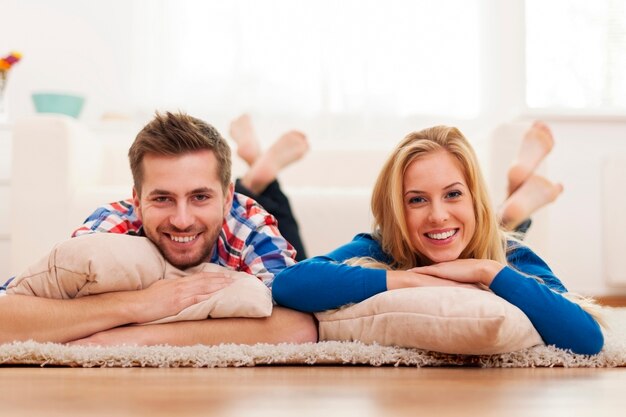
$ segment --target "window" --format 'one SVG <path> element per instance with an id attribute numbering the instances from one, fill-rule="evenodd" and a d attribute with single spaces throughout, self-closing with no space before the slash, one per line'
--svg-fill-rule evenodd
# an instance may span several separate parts
<path id="1" fill-rule="evenodd" d="M 549 1 L 535 0 L 526 0 L 526 31 L 527 105 L 531 108 L 551 108 L 618 111 L 626 109 L 626 0 L 553 0 Z"/>
<path id="2" fill-rule="evenodd" d="M 475 117 L 480 110 L 479 41 L 478 0 L 448 0 L 444 2 L 425 0 L 359 0 L 345 1 L 323 0 L 306 1 L 274 0 L 197 1 L 189 0 L 135 1 L 133 99 L 139 108 L 152 109 L 154 105 L 184 108 L 200 114 L 260 109 L 264 112 L 324 115 L 372 114 L 405 117 L 417 114 L 464 118 Z"/>

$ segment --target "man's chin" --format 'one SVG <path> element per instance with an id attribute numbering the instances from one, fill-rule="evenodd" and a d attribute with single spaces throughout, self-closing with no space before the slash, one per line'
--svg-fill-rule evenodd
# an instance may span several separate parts
<path id="1" fill-rule="evenodd" d="M 168 263 L 177 268 L 183 270 L 196 266 L 204 262 L 208 262 L 208 256 L 202 253 L 196 254 L 190 254 L 189 252 L 183 253 L 173 253 L 169 251 L 160 249 L 160 251 L 163 256 Z"/>
<path id="2" fill-rule="evenodd" d="M 164 255 L 166 261 L 176 268 L 183 270 L 194 267 L 202 263 L 206 260 L 204 257 L 196 258 L 191 258 L 185 257 L 181 259 L 181 257 L 175 257 Z"/>

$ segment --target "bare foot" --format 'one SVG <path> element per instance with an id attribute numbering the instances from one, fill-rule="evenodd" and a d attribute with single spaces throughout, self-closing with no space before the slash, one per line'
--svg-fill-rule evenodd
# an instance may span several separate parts
<path id="1" fill-rule="evenodd" d="M 504 203 L 500 211 L 500 217 L 502 226 L 508 230 L 513 230 L 520 224 L 531 216 L 538 209 L 556 200 L 563 190 L 562 184 L 550 182 L 548 179 L 537 175 L 533 175 L 524 182 Z"/>
<path id="2" fill-rule="evenodd" d="M 230 134 L 237 145 L 237 154 L 251 167 L 260 155 L 260 145 L 252 124 L 250 116 L 247 114 L 243 114 L 231 122 L 230 127 Z"/>
<path id="3" fill-rule="evenodd" d="M 548 126 L 544 123 L 540 121 L 536 121 L 526 133 L 524 137 L 518 154 L 510 168 L 508 174 L 508 196 L 510 196 L 529 178 L 546 155 L 550 152 L 554 145 L 554 141 L 553 136 Z"/>
<path id="4" fill-rule="evenodd" d="M 309 148 L 308 142 L 306 137 L 303 133 L 293 130 L 285 133 L 269 148 L 263 156 L 263 158 L 274 165 L 277 172 L 292 163 L 302 158 Z"/>
<path id="5" fill-rule="evenodd" d="M 309 147 L 307 139 L 303 133 L 294 130 L 285 133 L 264 153 L 257 159 L 242 179 L 243 185 L 255 193 L 259 194 L 273 181 L 281 170 L 290 164 L 302 158 L 307 151 Z"/>

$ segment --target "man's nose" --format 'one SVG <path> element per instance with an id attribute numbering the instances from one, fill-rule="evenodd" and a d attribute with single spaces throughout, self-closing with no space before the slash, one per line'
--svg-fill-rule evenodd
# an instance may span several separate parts
<path id="1" fill-rule="evenodd" d="M 170 222 L 173 226 L 182 231 L 187 229 L 194 224 L 195 218 L 189 206 L 185 203 L 179 203 L 176 207 L 174 214 L 170 217 Z"/>

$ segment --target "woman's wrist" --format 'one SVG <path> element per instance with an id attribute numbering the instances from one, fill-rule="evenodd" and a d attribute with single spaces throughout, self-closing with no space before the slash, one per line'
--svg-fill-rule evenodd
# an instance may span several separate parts
<path id="1" fill-rule="evenodd" d="M 505 266 L 500 263 L 496 261 L 490 260 L 484 263 L 482 276 L 481 283 L 489 287 L 495 278 L 498 274 Z"/>
<path id="2" fill-rule="evenodd" d="M 386 273 L 386 280 L 387 290 L 399 289 L 413 286 L 417 286 L 415 282 L 411 282 L 414 278 L 411 274 L 406 271 L 396 270 L 387 270 Z"/>

